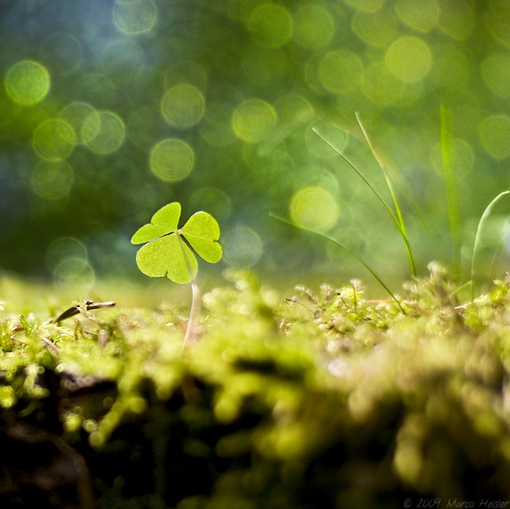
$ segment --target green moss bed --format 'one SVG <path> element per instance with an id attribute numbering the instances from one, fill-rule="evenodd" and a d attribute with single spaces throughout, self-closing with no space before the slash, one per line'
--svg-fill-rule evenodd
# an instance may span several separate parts
<path id="1" fill-rule="evenodd" d="M 5 310 L 0 314 L 0 507 L 59 508 L 294 509 L 432 507 L 470 507 L 510 501 L 510 277 L 494 282 L 486 294 L 473 301 L 463 301 L 440 265 L 432 264 L 429 277 L 404 284 L 400 296 L 405 315 L 394 301 L 367 301 L 360 284 L 353 282 L 338 290 L 324 285 L 317 293 L 301 287 L 286 297 L 263 285 L 250 273 L 230 273 L 231 283 L 205 294 L 197 343 L 191 348 L 181 348 L 186 325 L 181 310 L 165 303 L 155 309 L 116 306 L 87 310 L 85 303 L 76 303 L 76 314 L 55 322 L 52 309 L 20 314 Z"/>

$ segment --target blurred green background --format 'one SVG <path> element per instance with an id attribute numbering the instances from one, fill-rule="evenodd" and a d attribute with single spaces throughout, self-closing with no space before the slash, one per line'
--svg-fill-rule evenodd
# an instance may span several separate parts
<path id="1" fill-rule="evenodd" d="M 440 108 L 451 115 L 451 155 L 450 204 L 458 218 L 458 258 L 467 267 L 478 219 L 490 200 L 509 186 L 510 128 L 510 6 L 504 0 L 294 0 L 290 1 L 243 0 L 5 0 L 0 3 L 0 237 L 0 268 L 27 276 L 49 276 L 58 285 L 89 283 L 103 277 L 139 277 L 130 237 L 160 207 L 173 200 L 183 204 L 183 220 L 198 209 L 212 213 L 220 223 L 225 257 L 218 266 L 201 267 L 200 272 L 223 270 L 227 266 L 250 267 L 271 277 L 288 277 L 294 284 L 304 277 L 370 279 L 364 269 L 332 243 L 269 217 L 269 212 L 324 231 L 338 239 L 391 280 L 410 277 L 404 242 L 381 204 L 349 166 L 312 128 L 318 130 L 358 166 L 388 200 L 383 174 L 362 139 L 355 115 L 357 111 L 401 196 L 407 230 L 422 273 L 431 258 L 454 264 L 440 142 Z M 485 271 L 499 276 L 507 261 L 509 205 L 500 203 L 484 238 Z"/>

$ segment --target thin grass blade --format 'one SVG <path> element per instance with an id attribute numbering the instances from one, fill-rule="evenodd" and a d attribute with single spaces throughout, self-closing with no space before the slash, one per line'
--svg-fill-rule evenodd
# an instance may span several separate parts
<path id="1" fill-rule="evenodd" d="M 446 192 L 448 216 L 456 272 L 460 275 L 460 247 L 461 243 L 459 202 L 458 183 L 454 172 L 453 157 L 451 146 L 452 140 L 451 117 L 451 112 L 445 104 L 441 104 L 440 109 L 440 142 L 441 156 Z"/>
<path id="2" fill-rule="evenodd" d="M 487 207 L 483 213 L 478 224 L 474 244 L 472 257 L 471 270 L 471 300 L 474 301 L 475 289 L 475 278 L 474 280 L 476 256 L 477 256 L 478 252 L 480 241 L 481 236 L 488 218 L 497 202 L 505 195 L 510 194 L 510 190 L 508 190 L 501 193 L 492 200 Z"/>
<path id="3" fill-rule="evenodd" d="M 346 246 L 336 239 L 322 232 L 306 227 L 298 225 L 292 222 L 270 212 L 269 214 L 271 218 L 272 217 L 292 226 L 299 228 L 303 230 L 311 232 L 321 236 L 333 242 L 342 248 L 346 251 L 357 260 L 360 264 L 364 266 L 365 268 L 378 282 L 397 304 L 401 311 L 405 316 L 406 313 L 402 306 L 400 302 L 391 291 L 388 287 L 376 273 L 360 258 L 352 251 Z"/>
<path id="4" fill-rule="evenodd" d="M 320 132 L 315 126 L 312 130 L 334 150 L 337 154 L 341 156 L 366 184 L 376 196 L 382 204 L 394 222 L 406 246 L 411 268 L 412 274 L 416 276 L 416 266 L 406 231 L 402 228 L 403 222 L 395 214 L 378 191 L 355 165 L 335 146 L 325 137 Z M 400 209 L 398 209 L 399 213 Z"/>
<path id="5" fill-rule="evenodd" d="M 341 157 L 345 160 L 348 164 L 358 175 L 372 191 L 375 194 L 395 223 L 400 232 L 400 225 L 397 218 L 392 211 L 384 199 L 381 195 L 373 186 L 370 182 L 356 166 L 333 144 L 325 137 L 324 137 L 316 127 L 313 127 L 312 130 L 325 142 Z"/>
<path id="6" fill-rule="evenodd" d="M 417 273 L 416 265 L 404 223 L 401 211 L 391 180 L 384 165 L 376 152 L 365 128 L 362 123 L 359 113 L 357 111 L 355 115 L 368 146 L 374 158 L 377 162 L 383 173 L 389 190 L 391 195 L 394 206 L 397 216 L 399 230 L 405 243 L 413 277 L 416 277 Z"/>

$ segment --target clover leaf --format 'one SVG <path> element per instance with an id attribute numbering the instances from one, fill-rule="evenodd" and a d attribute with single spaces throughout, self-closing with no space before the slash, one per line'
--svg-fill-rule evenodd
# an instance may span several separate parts
<path id="1" fill-rule="evenodd" d="M 161 277 L 166 276 L 171 280 L 177 283 L 183 284 L 191 282 L 195 277 L 198 270 L 198 262 L 191 248 L 203 259 L 210 263 L 217 263 L 222 258 L 222 249 L 218 242 L 220 235 L 220 229 L 216 220 L 208 213 L 201 211 L 192 215 L 183 227 L 179 230 L 178 225 L 181 213 L 181 206 L 177 201 L 160 208 L 151 218 L 151 222 L 139 228 L 131 238 L 131 243 L 136 244 L 147 243 L 137 251 L 136 261 L 141 272 L 151 277 Z"/>

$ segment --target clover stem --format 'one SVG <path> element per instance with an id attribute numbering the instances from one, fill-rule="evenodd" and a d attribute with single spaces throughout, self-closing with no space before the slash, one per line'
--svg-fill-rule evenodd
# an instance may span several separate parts
<path id="1" fill-rule="evenodd" d="M 198 333 L 198 324 L 201 308 L 201 292 L 198 283 L 193 279 L 190 284 L 191 286 L 191 302 L 189 319 L 183 343 L 183 348 L 194 346 Z M 193 272 L 188 258 L 185 251 L 182 242 L 181 247 L 185 261 L 189 274 Z M 180 230 L 175 230 L 175 235 L 180 236 Z"/>
<path id="2" fill-rule="evenodd" d="M 199 285 L 195 281 L 191 281 L 191 294 L 192 298 L 191 302 L 190 313 L 187 327 L 185 335 L 183 342 L 183 349 L 187 347 L 192 347 L 196 343 L 196 339 L 198 334 L 198 323 L 200 315 L 201 307 L 201 293 Z"/>

